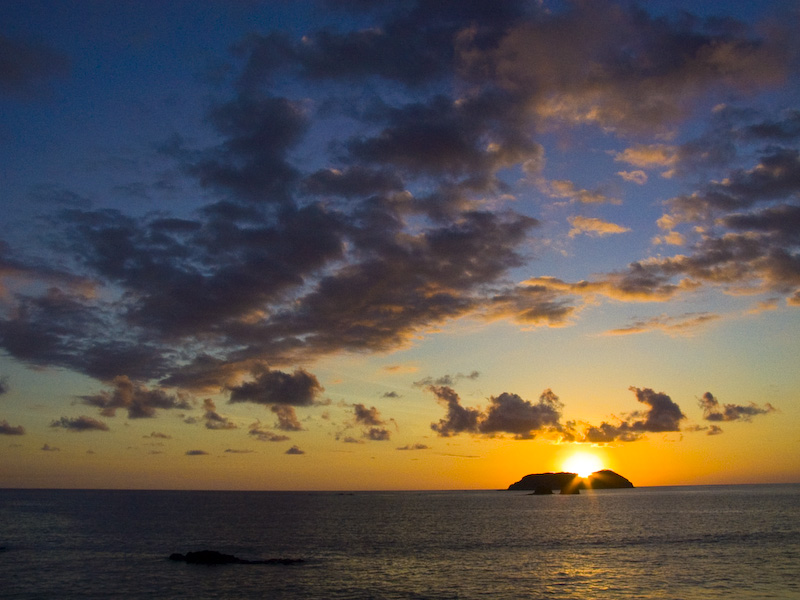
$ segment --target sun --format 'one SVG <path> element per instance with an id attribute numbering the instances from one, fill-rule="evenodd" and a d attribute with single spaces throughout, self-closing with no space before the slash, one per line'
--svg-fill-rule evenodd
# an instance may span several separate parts
<path id="1" fill-rule="evenodd" d="M 595 455 L 585 452 L 577 452 L 568 458 L 564 463 L 563 467 L 565 471 L 575 473 L 582 478 L 588 477 L 590 474 L 603 468 L 600 459 Z"/>

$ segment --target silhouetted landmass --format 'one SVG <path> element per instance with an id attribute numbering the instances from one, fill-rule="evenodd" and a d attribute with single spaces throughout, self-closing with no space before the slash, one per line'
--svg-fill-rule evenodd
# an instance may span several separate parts
<path id="1" fill-rule="evenodd" d="M 207 550 L 201 550 L 203 551 L 189 552 L 185 554 L 174 553 L 169 556 L 169 560 L 182 561 L 191 564 L 216 565 L 229 564 L 273 564 L 290 565 L 304 562 L 303 559 L 275 558 L 263 560 L 248 560 L 239 558 L 233 555 L 224 554 L 217 551 Z"/>
<path id="2" fill-rule="evenodd" d="M 559 490 L 565 494 L 579 493 L 580 489 L 613 489 L 634 488 L 633 484 L 624 477 L 610 470 L 602 470 L 593 473 L 586 478 L 580 478 L 577 474 L 564 472 L 554 473 L 544 473 L 527 475 L 517 482 L 509 486 L 508 490 L 533 490 L 535 495 L 544 495 L 555 490 Z"/>

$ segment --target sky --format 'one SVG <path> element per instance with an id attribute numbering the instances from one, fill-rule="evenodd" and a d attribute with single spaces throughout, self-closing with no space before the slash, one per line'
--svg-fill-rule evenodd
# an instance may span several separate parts
<path id="1" fill-rule="evenodd" d="M 7 1 L 0 3 L 0 487 L 302 490 L 498 489 L 530 473 L 564 470 L 579 452 L 641 486 L 800 482 L 800 48 L 796 2 L 541 0 L 513 1 L 97 2 Z"/>

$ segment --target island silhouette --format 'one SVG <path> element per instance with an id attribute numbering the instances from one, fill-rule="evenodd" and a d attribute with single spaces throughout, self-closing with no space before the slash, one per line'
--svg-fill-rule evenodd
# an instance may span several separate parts
<path id="1" fill-rule="evenodd" d="M 577 494 L 582 489 L 612 489 L 635 488 L 629 480 L 613 471 L 607 469 L 594 472 L 584 479 L 577 474 L 568 472 L 528 474 L 519 481 L 510 485 L 507 490 L 517 491 L 524 490 L 533 491 L 535 495 L 547 495 L 552 494 L 554 490 L 559 490 L 563 494 Z"/>

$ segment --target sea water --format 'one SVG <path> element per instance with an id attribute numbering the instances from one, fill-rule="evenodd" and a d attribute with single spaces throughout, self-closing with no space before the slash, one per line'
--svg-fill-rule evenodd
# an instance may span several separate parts
<path id="1" fill-rule="evenodd" d="M 281 492 L 100 491 L 0 490 L 0 598 L 79 598 L 468 599 L 573 598 L 618 599 L 800 598 L 800 485 L 759 486 L 664 487 L 586 492 L 576 495 L 533 496 L 526 492 L 495 491 L 311 493 Z M 212 549 L 249 560 L 276 558 L 304 559 L 299 564 L 196 565 L 168 560 L 170 553 Z"/>

